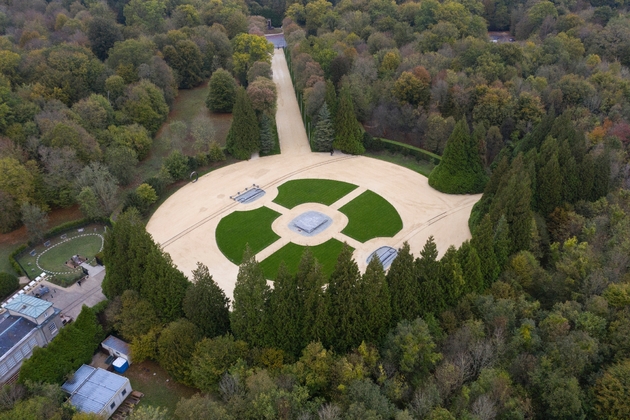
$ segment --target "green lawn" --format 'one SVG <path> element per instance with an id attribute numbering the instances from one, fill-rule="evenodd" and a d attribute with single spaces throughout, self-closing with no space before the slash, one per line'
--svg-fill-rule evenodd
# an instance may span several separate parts
<path id="1" fill-rule="evenodd" d="M 285 183 L 278 187 L 279 193 L 274 202 L 287 208 L 291 209 L 298 205 L 311 202 L 329 205 L 335 202 L 357 188 L 356 185 L 344 182 L 325 179 L 301 179 L 297 180 L 292 180 Z"/>
<path id="2" fill-rule="evenodd" d="M 101 249 L 102 243 L 101 237 L 93 235 L 76 237 L 51 248 L 40 256 L 39 265 L 44 269 L 57 272 L 72 271 L 65 263 L 72 256 L 78 254 L 85 258 L 86 256 L 89 262 Z"/>
<path id="3" fill-rule="evenodd" d="M 387 151 L 380 152 L 369 152 L 364 155 L 366 156 L 385 161 L 405 167 L 414 171 L 426 177 L 428 177 L 435 165 L 429 162 L 420 160 L 420 161 L 411 156 L 405 156 L 401 154 L 393 154 Z"/>
<path id="4" fill-rule="evenodd" d="M 166 408 L 172 416 L 178 401 L 182 398 L 189 398 L 199 391 L 176 382 L 156 363 L 149 361 L 144 362 L 132 364 L 129 368 L 123 375 L 129 379 L 133 389 L 144 393 L 144 397 L 140 401 L 140 406 L 152 406 Z"/>
<path id="5" fill-rule="evenodd" d="M 216 241 L 219 248 L 228 259 L 236 264 L 241 264 L 243 253 L 247 243 L 255 254 L 279 239 L 279 236 L 272 231 L 271 226 L 272 223 L 280 214 L 266 207 L 262 207 L 257 209 L 248 211 L 236 211 L 223 218 L 219 223 L 216 230 Z"/>
<path id="6" fill-rule="evenodd" d="M 289 243 L 261 262 L 261 266 L 267 279 L 275 280 L 281 262 L 284 261 L 287 267 L 291 273 L 296 273 L 303 253 L 307 247 L 291 243 Z M 310 248 L 314 256 L 322 265 L 322 270 L 327 279 L 333 271 L 338 257 L 343 247 L 343 243 L 335 239 L 330 239 L 324 243 Z"/>
<path id="7" fill-rule="evenodd" d="M 402 221 L 397 211 L 389 202 L 379 195 L 369 190 L 357 197 L 339 209 L 339 211 L 345 214 L 349 220 L 348 224 L 342 233 L 363 243 L 373 238 L 380 237 L 392 237 L 402 229 Z"/>
<path id="8" fill-rule="evenodd" d="M 87 233 L 93 233 L 104 234 L 104 225 L 92 224 L 84 227 L 82 232 L 78 232 L 78 229 L 72 229 L 65 232 L 66 238 L 62 239 L 60 234 L 44 241 L 50 241 L 51 247 L 45 247 L 43 243 L 39 243 L 35 247 L 29 248 L 21 255 L 17 257 L 17 261 L 27 273 L 28 277 L 32 279 L 41 274 L 41 270 L 36 266 L 36 262 L 37 256 L 41 255 L 39 263 L 41 267 L 51 271 L 62 272 L 67 272 L 64 274 L 57 274 L 52 277 L 52 281 L 60 286 L 65 287 L 71 284 L 83 275 L 80 271 L 72 271 L 65 263 L 71 256 L 77 254 L 87 257 L 89 262 L 99 250 L 102 242 L 100 237 L 92 235 L 86 236 L 80 236 Z M 30 255 L 31 250 L 37 251 L 35 256 Z M 62 242 L 66 239 L 70 239 L 68 242 Z M 52 247 L 54 244 L 62 244 Z"/>

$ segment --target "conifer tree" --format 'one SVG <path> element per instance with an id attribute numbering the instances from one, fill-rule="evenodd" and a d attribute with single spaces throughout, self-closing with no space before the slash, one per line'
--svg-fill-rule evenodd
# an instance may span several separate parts
<path id="1" fill-rule="evenodd" d="M 265 113 L 263 113 L 260 120 L 260 152 L 264 155 L 268 155 L 272 153 L 275 145 L 273 120 Z"/>
<path id="2" fill-rule="evenodd" d="M 440 312 L 444 306 L 443 287 L 440 283 L 439 270 L 440 264 L 437 259 L 438 253 L 436 245 L 432 235 L 427 240 L 420 254 L 420 256 L 415 262 L 417 277 L 418 290 L 417 294 L 420 305 L 420 317 L 430 313 L 436 314 Z"/>
<path id="3" fill-rule="evenodd" d="M 236 93 L 236 97 L 233 110 L 233 119 L 226 141 L 227 149 L 230 154 L 238 159 L 249 159 L 253 153 L 259 150 L 260 132 L 258 121 L 250 100 L 244 88 L 239 87 Z"/>
<path id="4" fill-rule="evenodd" d="M 266 281 L 262 269 L 248 245 L 245 250 L 233 293 L 234 297 L 231 318 L 231 327 L 236 338 L 244 341 L 253 346 L 266 346 L 267 328 L 265 315 L 270 289 Z"/>
<path id="5" fill-rule="evenodd" d="M 310 342 L 317 342 L 328 343 L 328 330 L 330 326 L 324 290 L 326 280 L 320 265 L 314 257 L 311 250 L 307 247 L 302 256 L 296 275 L 296 281 L 299 294 L 299 300 L 302 304 L 302 310 L 303 316 L 301 329 L 302 335 L 301 348 L 305 348 Z"/>
<path id="6" fill-rule="evenodd" d="M 420 309 L 419 302 L 417 298 L 418 294 L 417 282 L 415 274 L 413 254 L 411 254 L 409 245 L 406 241 L 398 251 L 397 256 L 392 263 L 386 277 L 391 299 L 391 312 L 392 314 L 391 325 L 394 325 L 404 319 L 411 320 L 416 318 L 420 313 Z"/>
<path id="7" fill-rule="evenodd" d="M 537 207 L 543 216 L 548 216 L 557 206 L 561 204 L 562 192 L 562 178 L 557 153 L 554 153 L 548 161 L 542 166 L 537 175 L 537 181 L 538 185 L 536 190 L 537 200 L 536 198 Z"/>
<path id="8" fill-rule="evenodd" d="M 531 231 L 531 201 L 532 193 L 530 185 L 530 178 L 524 160 L 523 155 L 519 154 L 512 164 L 505 184 L 502 184 L 500 189 L 493 200 L 490 211 L 492 220 L 497 220 L 504 214 L 509 228 L 510 236 L 510 253 L 514 253 L 522 250 L 529 250 Z"/>
<path id="9" fill-rule="evenodd" d="M 338 106 L 335 115 L 335 123 L 334 125 L 335 139 L 333 143 L 333 147 L 340 150 L 345 153 L 357 155 L 365 152 L 362 142 L 362 131 L 360 125 L 355 116 L 353 103 L 350 94 L 347 89 L 342 89 L 339 100 Z"/>
<path id="10" fill-rule="evenodd" d="M 105 260 L 107 261 L 107 270 L 102 285 L 103 292 L 108 299 L 112 299 L 117 296 L 121 295 L 124 291 L 131 288 L 131 280 L 130 271 L 134 268 L 135 262 L 129 253 L 131 239 L 136 237 L 142 225 L 141 219 L 138 212 L 134 207 L 119 215 L 115 224 L 106 232 L 103 251 Z"/>
<path id="11" fill-rule="evenodd" d="M 363 326 L 365 319 L 362 309 L 362 299 L 359 293 L 361 276 L 357 265 L 352 256 L 352 252 L 349 245 L 345 244 L 339 256 L 334 270 L 331 276 L 326 293 L 328 308 L 330 316 L 329 320 L 331 335 L 331 345 L 339 352 L 344 353 L 358 346 L 362 341 Z"/>
<path id="12" fill-rule="evenodd" d="M 277 276 L 274 282 L 274 287 L 270 295 L 270 302 L 269 309 L 271 316 L 269 324 L 272 330 L 270 333 L 271 340 L 270 345 L 283 350 L 288 354 L 298 357 L 302 349 L 302 315 L 303 307 L 297 286 L 297 277 L 290 274 L 283 261 L 279 269 Z"/>
<path id="13" fill-rule="evenodd" d="M 473 292 L 480 293 L 483 289 L 483 278 L 480 261 L 476 250 L 472 246 L 469 241 L 465 241 L 461 246 L 458 253 L 459 260 L 462 270 L 464 281 L 464 294 Z"/>
<path id="14" fill-rule="evenodd" d="M 157 315 L 162 321 L 167 322 L 175 321 L 183 316 L 182 302 L 190 283 L 183 273 L 177 269 L 169 255 L 155 245 L 148 254 L 144 256 L 146 263 L 146 270 L 143 274 L 140 292 L 141 296 L 148 300 L 156 310 Z"/>
<path id="15" fill-rule="evenodd" d="M 440 276 L 439 283 L 441 290 L 443 302 L 445 305 L 454 306 L 458 301 L 464 292 L 465 283 L 463 275 L 463 271 L 458 259 L 458 251 L 452 246 L 450 246 L 440 261 Z"/>
<path id="16" fill-rule="evenodd" d="M 441 192 L 457 194 L 479 193 L 483 191 L 486 183 L 487 179 L 479 153 L 479 149 L 474 136 L 470 135 L 468 125 L 463 118 L 456 125 L 447 142 L 446 146 L 442 159 L 438 165 L 431 173 L 429 177 L 429 184 L 434 188 Z"/>
<path id="17" fill-rule="evenodd" d="M 573 203 L 577 201 L 579 197 L 579 191 L 582 187 L 577 163 L 575 157 L 572 155 L 568 140 L 565 139 L 560 146 L 558 156 L 558 161 L 561 169 L 562 177 L 561 187 L 562 191 L 562 200 L 569 203 Z"/>
<path id="18" fill-rule="evenodd" d="M 368 264 L 366 271 L 362 277 L 361 286 L 359 294 L 363 300 L 363 312 L 365 320 L 363 325 L 364 329 L 363 336 L 365 341 L 377 345 L 381 342 L 386 335 L 390 327 L 391 315 L 390 297 L 384 270 L 381 262 L 379 258 L 374 256 Z"/>
<path id="19" fill-rule="evenodd" d="M 607 150 L 595 158 L 595 171 L 593 181 L 593 188 L 591 192 L 590 200 L 595 201 L 598 199 L 607 195 L 609 191 L 610 183 L 610 160 Z"/>
<path id="20" fill-rule="evenodd" d="M 481 265 L 482 276 L 484 281 L 484 287 L 489 287 L 497 278 L 499 274 L 499 268 L 494 249 L 494 233 L 492 223 L 490 216 L 486 214 L 479 225 L 476 229 L 470 244 L 476 249 Z"/>
<path id="21" fill-rule="evenodd" d="M 321 108 L 318 114 L 318 121 L 315 127 L 314 144 L 316 151 L 323 152 L 331 151 L 334 138 L 334 131 L 329 111 L 326 103 L 324 103 Z"/>
<path id="22" fill-rule="evenodd" d="M 334 85 L 329 78 L 326 82 L 325 102 L 331 115 L 336 115 L 337 108 L 338 104 L 338 100 L 336 90 Z"/>
<path id="23" fill-rule="evenodd" d="M 509 227 L 507 223 L 506 217 L 502 215 L 497 223 L 497 225 L 494 236 L 494 249 L 497 263 L 500 272 L 504 267 L 508 260 L 510 253 L 510 248 Z"/>
<path id="24" fill-rule="evenodd" d="M 196 269 L 192 271 L 193 277 L 193 284 L 188 287 L 182 304 L 184 312 L 187 318 L 196 325 L 204 336 L 212 338 L 218 336 L 226 334 L 230 330 L 229 307 L 230 300 L 226 296 L 224 292 L 213 279 L 209 272 L 208 267 L 198 261 Z"/>

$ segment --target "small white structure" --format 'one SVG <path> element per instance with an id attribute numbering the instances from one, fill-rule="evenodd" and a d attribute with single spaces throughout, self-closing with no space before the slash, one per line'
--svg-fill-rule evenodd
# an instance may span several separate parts
<path id="1" fill-rule="evenodd" d="M 117 409 L 132 391 L 129 379 L 124 377 L 100 368 L 96 368 L 88 365 L 82 365 L 75 373 L 72 378 L 62 385 L 62 389 L 70 395 L 69 402 L 81 412 L 94 413 L 109 418 Z"/>
<path id="2" fill-rule="evenodd" d="M 110 334 L 101 344 L 102 348 L 108 352 L 112 356 L 121 357 L 127 360 L 130 365 L 131 363 L 131 353 L 129 344 L 111 335 Z"/>

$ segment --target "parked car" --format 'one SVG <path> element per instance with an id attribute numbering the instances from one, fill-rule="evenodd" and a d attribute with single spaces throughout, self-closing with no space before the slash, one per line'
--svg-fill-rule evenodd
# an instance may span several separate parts
<path id="1" fill-rule="evenodd" d="M 33 292 L 35 297 L 38 298 L 39 298 L 46 294 L 50 292 L 50 290 L 48 287 L 41 285 L 43 286 L 41 286 Z"/>

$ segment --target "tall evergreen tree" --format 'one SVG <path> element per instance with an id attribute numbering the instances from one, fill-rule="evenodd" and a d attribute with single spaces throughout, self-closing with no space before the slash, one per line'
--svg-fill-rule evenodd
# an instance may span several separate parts
<path id="1" fill-rule="evenodd" d="M 141 296 L 148 300 L 156 310 L 157 315 L 162 321 L 167 322 L 174 321 L 183 316 L 182 302 L 190 283 L 183 273 L 179 271 L 171 260 L 170 255 L 161 250 L 156 244 L 149 253 L 144 257 L 147 262 L 146 266 L 146 270 L 143 274 L 142 286 L 140 290 Z"/>
<path id="2" fill-rule="evenodd" d="M 229 307 L 230 300 L 226 296 L 224 292 L 213 279 L 209 272 L 208 267 L 201 263 L 197 263 L 197 269 L 192 271 L 193 277 L 193 284 L 188 287 L 182 306 L 187 319 L 194 323 L 200 330 L 203 335 L 210 338 L 226 334 L 230 330 Z"/>
<path id="3" fill-rule="evenodd" d="M 260 131 L 256 115 L 249 98 L 244 88 L 239 87 L 236 93 L 236 97 L 233 110 L 233 119 L 226 141 L 227 150 L 233 156 L 238 159 L 249 159 L 253 153 L 259 150 Z"/>
<path id="4" fill-rule="evenodd" d="M 315 127 L 314 144 L 316 151 L 323 152 L 331 151 L 334 138 L 334 131 L 329 111 L 326 103 L 324 103 L 321 108 L 318 114 L 318 121 Z"/>
<path id="5" fill-rule="evenodd" d="M 523 155 L 519 154 L 512 164 L 507 178 L 507 182 L 502 185 L 491 205 L 490 213 L 493 220 L 497 220 L 504 214 L 509 228 L 510 236 L 510 253 L 514 253 L 522 250 L 529 250 L 531 231 L 531 201 L 532 193 L 530 185 L 530 178 L 524 160 Z"/>
<path id="6" fill-rule="evenodd" d="M 136 237 L 142 226 L 141 218 L 138 212 L 134 207 L 119 215 L 115 224 L 106 232 L 103 252 L 105 261 L 107 261 L 107 268 L 105 277 L 102 284 L 103 292 L 108 299 L 112 299 L 117 296 L 121 295 L 126 289 L 132 289 L 131 284 L 131 272 L 135 265 L 135 261 L 130 254 L 130 243 L 132 238 Z"/>
<path id="7" fill-rule="evenodd" d="M 560 146 L 558 156 L 558 161 L 561 169 L 562 177 L 561 187 L 562 191 L 562 200 L 569 203 L 573 203 L 577 201 L 579 196 L 579 191 L 582 187 L 577 162 L 574 156 L 572 155 L 568 140 L 565 139 Z"/>
<path id="8" fill-rule="evenodd" d="M 470 243 L 475 249 L 478 255 L 481 265 L 481 269 L 485 287 L 489 287 L 497 278 L 499 274 L 499 268 L 494 248 L 494 233 L 492 223 L 490 216 L 486 214 L 477 228 Z"/>
<path id="9" fill-rule="evenodd" d="M 307 247 L 302 256 L 296 275 L 296 281 L 299 294 L 299 299 L 302 305 L 302 313 L 303 315 L 301 328 L 302 334 L 301 348 L 305 348 L 310 342 L 317 342 L 328 343 L 328 332 L 330 325 L 328 318 L 328 311 L 324 288 L 326 281 L 321 266 L 314 257 L 311 250 Z"/>
<path id="10" fill-rule="evenodd" d="M 331 115 L 336 115 L 337 108 L 338 104 L 338 100 L 336 90 L 334 85 L 329 78 L 326 82 L 325 102 L 328 108 Z"/>
<path id="11" fill-rule="evenodd" d="M 464 281 L 464 287 L 463 289 L 464 293 L 481 292 L 484 284 L 480 261 L 476 250 L 472 246 L 469 241 L 465 241 L 461 246 L 458 253 L 459 260 L 462 270 Z"/>
<path id="12" fill-rule="evenodd" d="M 432 235 L 427 240 L 420 254 L 420 257 L 415 261 L 418 289 L 417 298 L 420 303 L 420 315 L 423 316 L 431 313 L 435 314 L 440 312 L 444 308 L 443 286 L 440 284 L 439 271 L 440 264 L 437 259 L 438 253 L 436 245 Z"/>
<path id="13" fill-rule="evenodd" d="M 271 329 L 270 334 L 271 341 L 269 344 L 274 347 L 281 349 L 297 358 L 302 350 L 302 321 L 303 307 L 297 286 L 297 277 L 289 273 L 284 262 L 280 265 L 277 277 L 274 282 L 274 287 L 270 295 L 270 301 L 269 310 L 271 317 L 269 324 Z"/>
<path id="14" fill-rule="evenodd" d="M 561 205 L 562 193 L 562 177 L 557 153 L 554 153 L 546 163 L 542 166 L 537 175 L 537 182 L 538 186 L 536 190 L 536 201 L 537 207 L 543 216 L 547 216 L 559 205 Z"/>
<path id="15" fill-rule="evenodd" d="M 326 293 L 328 310 L 330 314 L 331 344 L 338 352 L 344 353 L 358 346 L 363 339 L 363 326 L 365 319 L 362 309 L 362 299 L 359 292 L 360 288 L 360 273 L 357 265 L 352 256 L 352 252 L 349 245 L 345 244 L 339 256 L 334 270 L 331 276 Z"/>
<path id="16" fill-rule="evenodd" d="M 470 135 L 468 125 L 465 119 L 461 119 L 456 125 L 447 142 L 446 146 L 442 159 L 438 165 L 431 173 L 429 177 L 429 183 L 433 188 L 446 193 L 462 194 L 483 192 L 487 179 L 479 153 L 479 149 L 474 136 Z"/>
<path id="17" fill-rule="evenodd" d="M 339 100 L 338 106 L 335 115 L 335 123 L 334 125 L 335 139 L 333 143 L 333 147 L 340 150 L 345 153 L 357 155 L 365 152 L 362 142 L 362 130 L 354 112 L 354 106 L 348 89 L 342 89 Z"/>
<path id="18" fill-rule="evenodd" d="M 510 253 L 510 248 L 511 244 L 509 236 L 509 227 L 507 223 L 506 217 L 502 215 L 497 223 L 497 225 L 494 236 L 494 249 L 497 263 L 500 272 L 504 267 L 508 260 Z"/>
<path id="19" fill-rule="evenodd" d="M 610 183 L 610 158 L 607 151 L 605 151 L 595 158 L 595 171 L 593 181 L 593 188 L 591 192 L 590 200 L 595 201 L 598 199 L 607 195 L 609 191 Z"/>
<path id="20" fill-rule="evenodd" d="M 452 246 L 450 246 L 440 261 L 440 273 L 439 284 L 443 302 L 445 305 L 452 306 L 456 305 L 459 299 L 464 292 L 465 284 L 462 267 L 459 262 L 457 250 Z"/>
<path id="21" fill-rule="evenodd" d="M 261 267 L 248 245 L 247 245 L 239 270 L 234 290 L 233 308 L 231 315 L 231 327 L 236 338 L 244 341 L 253 346 L 266 346 L 267 330 L 265 322 L 265 311 L 270 292 Z"/>
<path id="22" fill-rule="evenodd" d="M 394 325 L 404 319 L 411 320 L 416 318 L 420 313 L 420 309 L 419 302 L 417 298 L 418 294 L 417 282 L 415 274 L 413 256 L 411 253 L 409 244 L 405 242 L 402 247 L 398 250 L 398 254 L 392 263 L 386 277 L 391 299 L 391 312 L 392 314 L 391 325 Z"/>
<path id="23" fill-rule="evenodd" d="M 260 120 L 260 151 L 262 155 L 268 155 L 272 153 L 274 149 L 275 144 L 274 133 L 274 124 L 272 119 L 265 113 L 263 113 Z"/>
<path id="24" fill-rule="evenodd" d="M 375 256 L 369 261 L 366 271 L 362 276 L 361 287 L 359 293 L 363 301 L 363 312 L 365 320 L 363 325 L 364 329 L 363 336 L 365 341 L 376 345 L 380 344 L 386 335 L 390 327 L 391 315 L 390 296 L 384 271 L 382 264 L 379 258 Z"/>

